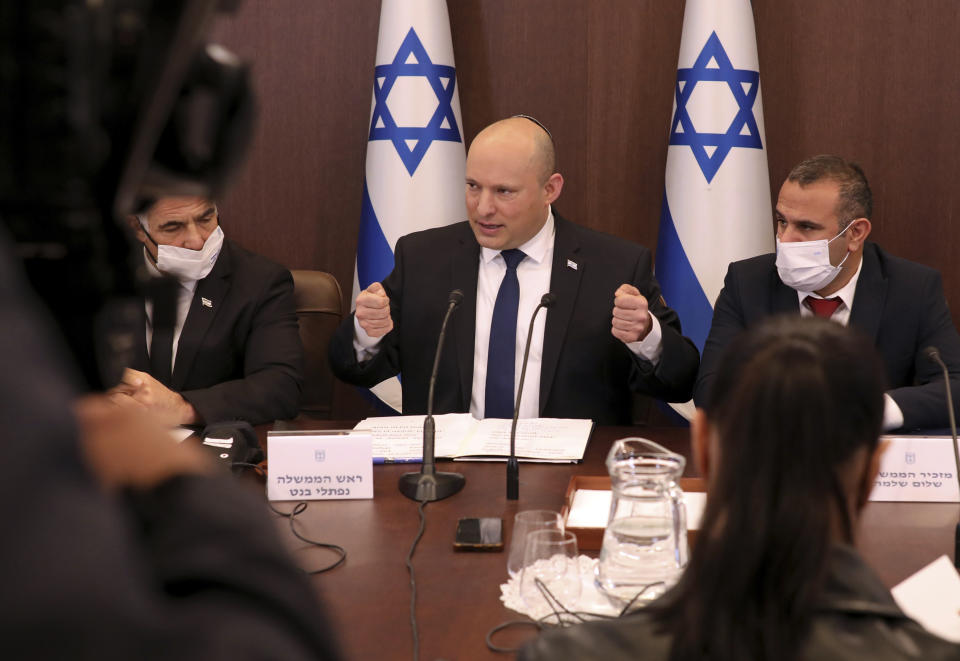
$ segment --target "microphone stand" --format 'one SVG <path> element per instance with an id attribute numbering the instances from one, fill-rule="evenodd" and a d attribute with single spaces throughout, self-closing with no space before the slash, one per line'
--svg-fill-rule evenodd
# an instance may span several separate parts
<path id="1" fill-rule="evenodd" d="M 443 499 L 453 495 L 461 490 L 466 482 L 462 474 L 446 472 L 437 472 L 435 466 L 435 422 L 433 416 L 434 392 L 441 354 L 448 322 L 453 311 L 463 299 L 463 293 L 456 289 L 450 292 L 447 310 L 441 328 L 429 386 L 427 415 L 424 422 L 423 435 L 423 455 L 421 471 L 403 474 L 400 478 L 398 484 L 399 491 L 408 498 L 422 502 L 431 502 Z"/>
<path id="2" fill-rule="evenodd" d="M 516 455 L 515 442 L 519 411 L 532 336 L 535 319 L 540 310 L 551 307 L 556 302 L 556 297 L 551 293 L 547 293 L 542 296 L 540 303 L 533 312 L 529 326 L 518 389 L 516 397 L 514 414 L 512 421 L 510 437 L 510 453 L 507 463 L 506 486 L 506 500 L 518 500 L 519 492 L 519 463 Z"/>
<path id="3" fill-rule="evenodd" d="M 943 371 L 950 426 L 952 437 L 952 444 L 954 455 L 956 476 L 958 483 L 958 489 L 960 489 L 960 451 L 958 451 L 958 441 L 953 402 L 948 368 L 941 358 L 939 350 L 935 347 L 928 347 L 923 350 L 929 359 L 937 363 Z M 955 567 L 960 568 L 960 521 L 958 521 L 955 531 L 955 548 L 954 561 Z"/>

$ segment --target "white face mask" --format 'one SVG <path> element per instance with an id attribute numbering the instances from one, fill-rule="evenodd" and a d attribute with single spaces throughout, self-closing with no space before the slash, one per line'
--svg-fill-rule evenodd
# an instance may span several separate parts
<path id="1" fill-rule="evenodd" d="M 830 264 L 829 244 L 844 233 L 851 224 L 830 240 L 823 240 L 783 243 L 777 238 L 776 243 L 777 249 L 776 264 L 779 276 L 783 283 L 795 290 L 805 292 L 815 292 L 824 288 L 836 278 L 850 253 L 848 252 L 837 266 Z"/>
<path id="2" fill-rule="evenodd" d="M 168 245 L 157 245 L 157 255 L 156 264 L 158 269 L 165 274 L 176 278 L 181 281 L 201 280 L 209 275 L 215 264 L 223 245 L 224 235 L 219 225 L 208 237 L 200 250 L 194 250 Z M 148 238 L 153 241 L 152 237 L 147 233 Z"/>

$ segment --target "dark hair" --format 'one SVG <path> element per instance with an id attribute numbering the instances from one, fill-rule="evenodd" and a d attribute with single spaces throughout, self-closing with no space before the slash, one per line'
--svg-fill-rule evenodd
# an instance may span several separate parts
<path id="1" fill-rule="evenodd" d="M 835 527 L 851 542 L 854 524 L 840 475 L 861 448 L 868 458 L 877 446 L 883 415 L 884 374 L 870 340 L 849 329 L 819 318 L 799 319 L 795 316 L 771 320 L 741 335 L 726 351 L 713 387 L 708 416 L 718 435 L 719 447 L 708 502 L 690 562 L 676 587 L 649 608 L 652 618 L 672 636 L 671 661 L 784 660 L 797 658 L 810 625 L 823 582 Z"/>
<path id="2" fill-rule="evenodd" d="M 870 219 L 872 212 L 872 193 L 862 168 L 857 164 L 834 155 L 817 155 L 803 161 L 794 167 L 788 175 L 787 180 L 798 184 L 803 187 L 813 183 L 825 180 L 837 183 L 839 187 L 839 196 L 837 210 L 841 230 L 845 229 L 853 219 L 864 217 Z"/>

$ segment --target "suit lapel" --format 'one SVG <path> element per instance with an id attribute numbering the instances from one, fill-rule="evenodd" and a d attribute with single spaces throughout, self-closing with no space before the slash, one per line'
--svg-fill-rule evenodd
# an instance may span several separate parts
<path id="1" fill-rule="evenodd" d="M 800 309 L 799 297 L 797 291 L 784 284 L 781 280 L 775 268 L 773 274 L 773 287 L 771 295 L 772 299 L 770 308 L 775 315 L 786 314 L 800 315 Z"/>
<path id="2" fill-rule="evenodd" d="M 560 353 L 575 305 L 583 271 L 587 266 L 579 257 L 580 245 L 575 235 L 573 225 L 555 213 L 555 235 L 550 286 L 550 292 L 555 295 L 556 301 L 553 307 L 546 311 L 547 316 L 545 324 L 542 358 L 539 406 L 541 415 L 550 394 L 555 375 Z"/>
<path id="3" fill-rule="evenodd" d="M 182 390 L 195 361 L 199 349 L 207 332 L 223 302 L 230 285 L 229 277 L 233 271 L 229 245 L 226 241 L 212 272 L 198 283 L 179 339 L 172 377 L 172 385 L 174 390 L 178 391 Z"/>
<path id="4" fill-rule="evenodd" d="M 458 239 L 458 243 L 451 255 L 451 283 L 450 290 L 460 289 L 464 296 L 459 310 L 455 312 L 451 321 L 457 355 L 462 397 L 462 410 L 469 411 L 471 402 L 474 360 L 475 331 L 478 266 L 480 247 L 467 223 L 464 231 Z"/>
<path id="5" fill-rule="evenodd" d="M 862 257 L 863 261 L 855 292 L 853 306 L 850 316 L 850 325 L 855 326 L 872 338 L 876 338 L 878 334 L 887 291 L 887 282 L 880 268 L 880 263 L 872 244 L 866 244 Z"/>
<path id="6" fill-rule="evenodd" d="M 130 365 L 131 368 L 139 371 L 149 372 L 150 366 L 149 356 L 146 339 L 147 318 L 144 299 L 138 296 L 132 304 L 136 310 L 136 321 L 133 329 L 134 333 L 133 337 L 134 341 Z"/>

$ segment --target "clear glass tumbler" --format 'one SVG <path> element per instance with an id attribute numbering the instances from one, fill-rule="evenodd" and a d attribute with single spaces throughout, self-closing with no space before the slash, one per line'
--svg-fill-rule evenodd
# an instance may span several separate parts
<path id="1" fill-rule="evenodd" d="M 507 565 L 508 575 L 512 578 L 518 576 L 523 566 L 526 543 L 529 533 L 539 530 L 554 530 L 560 532 L 564 530 L 563 521 L 559 512 L 548 510 L 526 510 L 517 513 L 514 518 L 514 522 L 511 534 Z"/>
<path id="2" fill-rule="evenodd" d="M 525 549 L 520 589 L 524 602 L 531 611 L 542 614 L 552 611 L 552 604 L 544 593 L 544 588 L 548 591 L 552 598 L 570 610 L 576 610 L 581 591 L 581 578 L 579 569 L 578 550 L 576 537 L 573 533 L 554 530 L 540 530 L 529 533 Z"/>

